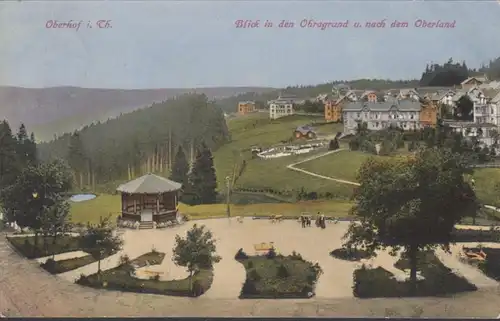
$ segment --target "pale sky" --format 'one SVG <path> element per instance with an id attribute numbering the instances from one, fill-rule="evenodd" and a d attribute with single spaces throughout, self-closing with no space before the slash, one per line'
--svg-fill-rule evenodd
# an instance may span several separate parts
<path id="1" fill-rule="evenodd" d="M 466 61 L 471 68 L 500 55 L 500 5 L 494 1 L 324 1 L 267 1 L 105 1 L 13 1 L 0 3 L 0 57 L 2 64 L 0 71 L 0 85 L 31 87 L 74 86 L 97 88 L 166 88 L 222 86 L 272 86 L 277 87 L 300 84 L 315 84 L 329 81 L 362 78 L 384 78 L 399 79 L 418 78 L 429 61 L 442 63 L 451 57 Z M 298 26 L 290 29 L 269 28 L 237 29 L 234 23 L 238 19 L 270 20 L 276 23 L 283 19 L 299 23 L 303 19 L 313 19 L 319 21 L 357 21 L 362 23 L 387 19 L 388 23 L 396 19 L 409 22 L 409 28 L 399 29 L 384 28 L 304 29 Z M 413 26 L 416 19 L 450 21 L 456 20 L 456 27 L 451 29 L 420 29 Z M 60 22 L 83 21 L 81 29 L 46 29 L 48 19 Z M 100 19 L 111 20 L 112 29 L 99 29 L 95 24 Z M 85 26 L 90 21 L 94 27 L 90 29 Z"/>

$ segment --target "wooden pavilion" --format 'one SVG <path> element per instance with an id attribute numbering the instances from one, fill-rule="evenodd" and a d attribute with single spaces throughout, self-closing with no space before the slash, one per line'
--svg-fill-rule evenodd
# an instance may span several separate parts
<path id="1" fill-rule="evenodd" d="M 154 174 L 147 174 L 117 187 L 117 191 L 121 193 L 122 213 L 121 218 L 125 220 L 131 220 L 139 222 L 160 222 L 173 221 L 177 219 L 178 209 L 177 211 L 179 191 L 181 190 L 182 184 L 167 179 Z"/>

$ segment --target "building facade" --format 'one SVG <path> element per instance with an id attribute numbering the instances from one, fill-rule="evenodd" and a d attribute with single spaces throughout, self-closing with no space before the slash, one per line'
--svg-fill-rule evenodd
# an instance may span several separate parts
<path id="1" fill-rule="evenodd" d="M 337 122 L 341 121 L 342 117 L 342 106 L 341 102 L 334 101 L 332 100 L 327 100 L 324 104 L 325 121 L 328 122 Z"/>
<path id="2" fill-rule="evenodd" d="M 433 102 L 430 100 L 426 100 L 421 103 L 421 108 L 419 114 L 420 127 L 434 127 L 437 125 L 438 113 L 438 109 L 437 104 Z"/>
<path id="3" fill-rule="evenodd" d="M 238 113 L 241 114 L 245 114 L 252 113 L 256 111 L 256 107 L 255 102 L 251 101 L 246 101 L 244 102 L 239 102 L 238 105 Z"/>
<path id="4" fill-rule="evenodd" d="M 345 134 L 354 134 L 357 128 L 359 123 L 367 123 L 368 130 L 380 130 L 395 126 L 408 130 L 417 129 L 423 127 L 420 121 L 420 113 L 422 108 L 419 102 L 408 100 L 400 100 L 402 101 L 382 102 L 352 102 L 345 105 L 343 109 L 344 131 Z"/>
<path id="5" fill-rule="evenodd" d="M 294 106 L 293 101 L 289 100 L 281 99 L 276 99 L 278 100 L 270 101 L 269 104 L 269 115 L 270 119 L 277 119 L 282 117 L 289 116 L 294 114 Z"/>

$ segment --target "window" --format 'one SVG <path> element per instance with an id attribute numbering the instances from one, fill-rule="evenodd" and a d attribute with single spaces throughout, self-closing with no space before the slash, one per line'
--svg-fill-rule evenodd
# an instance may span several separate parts
<path id="1" fill-rule="evenodd" d="M 377 121 L 375 124 L 375 128 L 376 126 L 378 128 L 380 125 L 379 121 L 378 123 Z"/>
<path id="2" fill-rule="evenodd" d="M 358 111 L 357 116 L 357 118 L 360 118 L 360 113 Z"/>
<path id="3" fill-rule="evenodd" d="M 415 113 L 412 112 L 410 115 L 410 119 L 414 119 L 415 117 Z"/>
<path id="4" fill-rule="evenodd" d="M 366 111 L 364 114 L 364 118 L 367 119 L 368 118 L 368 114 Z"/>

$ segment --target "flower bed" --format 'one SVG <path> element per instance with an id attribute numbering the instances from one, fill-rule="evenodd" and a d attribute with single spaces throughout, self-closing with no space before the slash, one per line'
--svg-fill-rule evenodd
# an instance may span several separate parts
<path id="1" fill-rule="evenodd" d="M 196 297 L 202 295 L 212 286 L 213 274 L 212 270 L 201 270 L 190 277 L 179 280 L 160 281 L 156 276 L 148 280 L 140 279 L 133 276 L 134 269 L 150 265 L 157 265 L 161 264 L 166 254 L 159 252 L 153 251 L 140 256 L 132 261 L 124 260 L 118 267 L 101 272 L 100 279 L 97 273 L 87 276 L 82 276 L 74 283 L 85 286 L 101 289 L 115 290 L 119 291 L 156 294 L 176 296 L 183 296 Z"/>
<path id="2" fill-rule="evenodd" d="M 464 278 L 455 274 L 447 267 L 443 265 L 433 252 L 424 252 L 419 255 L 418 266 L 417 267 L 424 279 L 417 282 L 417 291 L 415 296 L 438 296 L 478 290 L 476 286 L 470 283 Z M 391 297 L 405 297 L 412 296 L 411 289 L 411 284 L 409 281 L 401 282 L 397 281 L 392 273 L 380 267 L 373 269 L 369 269 L 364 266 L 354 271 L 354 278 L 353 293 L 355 297 L 364 298 Z M 402 270 L 409 269 L 409 264 L 408 260 L 403 258 L 396 262 L 395 267 Z"/>
<path id="3" fill-rule="evenodd" d="M 272 299 L 287 298 L 309 298 L 314 296 L 314 291 L 315 285 L 321 273 L 321 268 L 316 264 L 304 260 L 300 255 L 295 253 L 288 256 L 275 255 L 257 256 L 247 256 L 241 249 L 234 258 L 245 266 L 247 277 L 241 291 L 240 298 L 249 299 L 272 298 Z"/>

